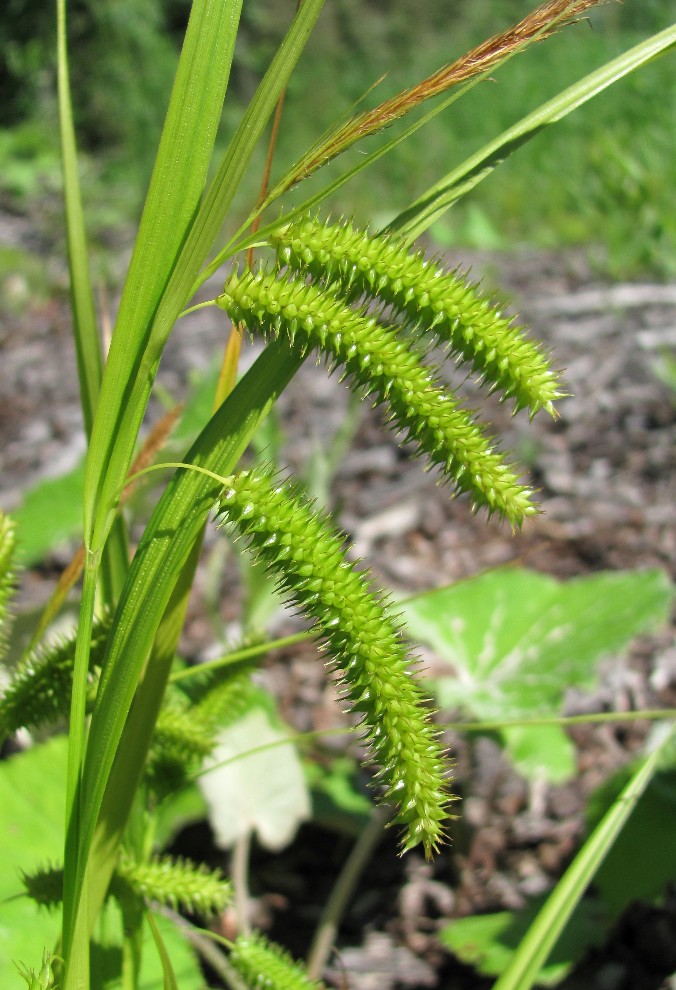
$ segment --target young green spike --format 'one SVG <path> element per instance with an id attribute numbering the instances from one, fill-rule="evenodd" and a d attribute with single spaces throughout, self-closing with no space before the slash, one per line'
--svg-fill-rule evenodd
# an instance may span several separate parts
<path id="1" fill-rule="evenodd" d="M 238 936 L 229 958 L 232 965 L 243 979 L 250 990 L 323 990 L 324 984 L 310 979 L 300 964 L 296 963 L 281 947 L 269 941 L 260 933 Z"/>
<path id="2" fill-rule="evenodd" d="M 241 472 L 229 479 L 220 501 L 220 514 L 246 538 L 252 550 L 277 578 L 280 591 L 313 622 L 342 678 L 351 707 L 363 716 L 363 733 L 380 767 L 380 775 L 387 787 L 385 798 L 395 801 L 400 811 L 396 820 L 404 826 L 403 850 L 420 843 L 429 857 L 442 840 L 449 798 L 444 779 L 445 765 L 435 729 L 429 722 L 420 689 L 411 674 L 415 667 L 402 640 L 397 623 L 388 611 L 388 601 L 370 591 L 370 577 L 354 568 L 345 558 L 341 539 L 324 516 L 316 513 L 301 495 L 278 483 L 273 474 L 258 470 Z"/>
<path id="3" fill-rule="evenodd" d="M 366 393 L 374 392 L 379 402 L 388 403 L 395 426 L 417 443 L 421 451 L 451 479 L 460 491 L 469 492 L 475 505 L 487 507 L 489 513 L 498 512 L 515 527 L 520 526 L 525 517 L 538 512 L 530 499 L 532 493 L 520 483 L 518 476 L 504 461 L 466 410 L 442 388 L 432 372 L 394 331 L 362 311 L 352 309 L 334 292 L 296 280 L 260 271 L 256 273 L 232 274 L 216 301 L 232 318 L 268 335 L 284 334 L 303 351 L 318 348 L 343 365 Z"/>
<path id="4" fill-rule="evenodd" d="M 532 416 L 540 407 L 555 416 L 554 402 L 563 396 L 542 347 L 526 336 L 524 329 L 502 315 L 487 297 L 463 278 L 448 272 L 421 252 L 412 252 L 395 237 L 388 235 L 371 236 L 347 223 L 329 225 L 306 216 L 277 229 L 269 236 L 281 263 L 297 271 L 309 271 L 314 277 L 338 282 L 349 296 L 375 295 L 416 328 L 418 333 L 431 333 L 439 343 L 447 344 L 492 386 L 514 400 L 515 409 L 528 408 Z"/>
<path id="5" fill-rule="evenodd" d="M 69 634 L 45 643 L 27 655 L 18 666 L 0 701 L 0 735 L 9 735 L 21 727 L 34 728 L 67 719 L 70 710 L 75 642 L 76 634 L 74 630 Z M 88 686 L 88 701 L 92 702 L 95 694 L 107 638 L 111 623 L 110 615 L 95 621 L 92 632 Z"/>

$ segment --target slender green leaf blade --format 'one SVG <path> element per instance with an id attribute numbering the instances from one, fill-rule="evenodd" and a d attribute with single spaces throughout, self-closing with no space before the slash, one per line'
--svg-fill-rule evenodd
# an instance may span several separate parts
<path id="1" fill-rule="evenodd" d="M 176 582 L 220 490 L 219 483 L 196 472 L 181 469 L 172 479 L 153 514 L 135 555 L 116 615 L 91 725 L 84 774 L 81 855 L 88 855 L 112 766 L 136 688 Z M 280 343 L 269 345 L 214 416 L 187 455 L 186 460 L 221 475 L 231 472 L 258 425 L 302 362 L 302 356 Z M 81 860 L 77 889 L 82 890 L 84 861 Z M 142 761 L 145 753 L 133 753 L 133 759 Z M 136 768 L 130 768 L 129 777 L 134 778 Z"/>
<path id="2" fill-rule="evenodd" d="M 459 199 L 491 174 L 494 169 L 514 151 L 548 126 L 560 120 L 627 74 L 639 68 L 676 45 L 676 24 L 649 38 L 587 76 L 541 106 L 490 142 L 432 186 L 389 223 L 386 230 L 399 232 L 411 244 Z"/>
<path id="3" fill-rule="evenodd" d="M 148 911 L 147 919 L 161 963 L 163 974 L 163 984 L 164 990 L 178 990 L 178 986 L 172 963 L 161 933 L 157 924 L 152 914 Z"/>
<path id="4" fill-rule="evenodd" d="M 77 154 L 70 93 L 66 36 L 66 0 L 57 0 L 57 69 L 59 118 L 64 189 L 64 199 L 73 328 L 80 385 L 81 401 L 86 433 L 90 437 L 101 382 L 102 364 L 88 260 L 88 251 L 78 173 Z"/>
<path id="5" fill-rule="evenodd" d="M 158 277 L 151 300 L 144 302 L 143 311 L 135 314 L 133 323 L 120 316 L 113 339 L 116 364 L 112 365 L 113 347 L 104 379 L 101 406 L 109 405 L 113 415 L 102 419 L 95 450 L 88 463 L 85 515 L 85 537 L 94 553 L 103 545 L 111 524 L 120 488 L 130 462 L 137 432 L 146 406 L 163 347 L 175 322 L 191 294 L 200 268 L 212 246 L 240 180 L 250 160 L 255 144 L 262 133 L 315 22 L 324 0 L 305 0 L 242 121 L 206 194 L 193 223 L 186 223 L 179 257 L 172 269 L 169 254 L 165 258 L 165 267 Z M 216 47 L 215 61 L 229 61 Z M 164 220 L 171 226 L 174 222 L 167 210 Z M 139 247 L 135 253 L 143 265 L 143 253 Z M 180 174 L 170 180 L 180 186 Z M 219 117 L 214 106 L 211 116 Z M 211 69 L 211 61 L 207 59 L 206 68 Z M 225 44 L 222 50 L 231 53 Z"/>
<path id="6" fill-rule="evenodd" d="M 85 540 L 91 546 L 94 524 L 99 512 L 106 518 L 106 535 L 113 520 L 116 501 L 109 488 L 119 488 L 128 468 L 145 402 L 159 354 L 146 358 L 152 322 L 172 270 L 200 205 L 230 70 L 242 0 L 195 0 L 192 10 L 148 194 L 122 298 L 106 366 L 87 465 L 85 496 Z M 104 482 L 107 477 L 112 481 L 107 491 Z M 130 421 L 130 412 L 136 412 L 136 420 Z"/>
<path id="7" fill-rule="evenodd" d="M 638 769 L 580 851 L 573 862 L 557 885 L 519 947 L 510 964 L 494 986 L 493 990 L 528 990 L 535 982 L 540 969 L 547 959 L 583 894 L 624 825 L 659 765 L 662 752 L 673 738 L 676 729 L 673 725 L 660 744 Z"/>

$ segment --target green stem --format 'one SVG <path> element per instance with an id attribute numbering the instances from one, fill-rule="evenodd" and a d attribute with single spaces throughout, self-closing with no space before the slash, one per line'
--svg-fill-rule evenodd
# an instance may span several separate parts
<path id="1" fill-rule="evenodd" d="M 66 792 L 66 835 L 64 858 L 63 954 L 66 967 L 65 988 L 78 987 L 80 979 L 88 980 L 88 939 L 79 939 L 77 945 L 71 944 L 75 928 L 76 894 L 83 868 L 80 845 L 82 771 L 84 762 L 85 742 L 85 726 L 89 659 L 95 602 L 95 598 L 100 557 L 88 554 L 85 565 L 82 598 L 74 662 L 72 699 L 71 705 Z M 72 971 L 76 982 L 69 983 L 69 975 Z"/>
<path id="2" fill-rule="evenodd" d="M 247 831 L 238 838 L 233 849 L 232 862 L 232 880 L 234 892 L 234 900 L 237 922 L 240 933 L 247 935 L 251 934 L 251 929 L 249 917 L 248 870 L 251 841 L 251 832 Z"/>
<path id="3" fill-rule="evenodd" d="M 269 652 L 314 639 L 314 634 L 308 631 L 269 641 L 229 653 L 225 656 L 214 660 L 198 664 L 172 674 L 170 679 L 172 683 L 202 675 L 206 672 L 214 671 L 227 666 L 236 664 L 244 660 L 261 656 Z"/>
<path id="4" fill-rule="evenodd" d="M 375 809 L 369 822 L 358 838 L 340 873 L 322 913 L 313 941 L 308 958 L 307 967 L 310 979 L 316 980 L 320 979 L 334 945 L 340 921 L 357 886 L 362 873 L 383 835 L 384 830 L 393 814 L 393 808 L 382 806 Z"/>

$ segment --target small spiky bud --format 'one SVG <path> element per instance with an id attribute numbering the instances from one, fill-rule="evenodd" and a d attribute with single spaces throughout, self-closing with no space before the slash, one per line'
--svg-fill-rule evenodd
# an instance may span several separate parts
<path id="1" fill-rule="evenodd" d="M 54 977 L 52 970 L 52 963 L 54 958 L 48 950 L 44 950 L 43 954 L 41 968 L 37 974 L 33 968 L 29 968 L 22 964 L 15 964 L 19 974 L 25 981 L 29 990 L 56 990 L 58 985 Z"/>
<path id="2" fill-rule="evenodd" d="M 306 216 L 279 228 L 270 235 L 271 242 L 276 246 L 280 262 L 294 270 L 309 271 L 314 277 L 338 282 L 349 296 L 374 295 L 390 306 L 393 312 L 406 319 L 418 333 L 430 333 L 440 344 L 446 344 L 497 390 L 514 399 L 515 409 L 528 408 L 532 416 L 540 407 L 555 416 L 554 402 L 563 395 L 543 349 L 509 318 L 504 317 L 488 298 L 461 276 L 448 272 L 421 252 L 410 251 L 399 239 L 391 235 L 371 236 L 347 223 L 329 225 Z"/>
<path id="3" fill-rule="evenodd" d="M 216 301 L 233 319 L 268 334 L 284 334 L 301 349 L 317 348 L 329 354 L 335 363 L 343 364 L 359 385 L 368 393 L 374 392 L 379 400 L 389 405 L 393 422 L 409 438 L 415 441 L 433 464 L 438 465 L 459 491 L 470 492 L 474 506 L 485 506 L 490 513 L 498 512 L 518 527 L 525 517 L 538 512 L 530 500 L 531 492 L 520 483 L 518 477 L 499 455 L 466 410 L 440 386 L 433 373 L 395 332 L 364 312 L 351 309 L 336 293 L 286 277 L 278 277 L 261 271 L 257 273 L 232 274 Z"/>
<path id="4" fill-rule="evenodd" d="M 389 602 L 370 591 L 371 579 L 346 560 L 341 540 L 325 516 L 313 511 L 310 504 L 299 494 L 278 483 L 273 475 L 259 470 L 241 472 L 228 480 L 220 502 L 220 513 L 247 539 L 251 548 L 277 578 L 280 592 L 314 622 L 316 631 L 325 639 L 331 659 L 341 673 L 352 709 L 362 715 L 364 735 L 373 752 L 386 788 L 385 798 L 396 802 L 400 811 L 396 820 L 404 826 L 403 850 L 421 842 L 428 857 L 443 839 L 443 821 L 448 817 L 444 759 L 435 731 L 425 712 L 421 691 L 411 674 L 414 667 L 395 620 L 388 611 Z"/>

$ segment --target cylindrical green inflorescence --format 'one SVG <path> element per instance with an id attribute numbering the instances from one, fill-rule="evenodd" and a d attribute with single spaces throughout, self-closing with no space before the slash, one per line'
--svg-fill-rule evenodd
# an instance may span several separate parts
<path id="1" fill-rule="evenodd" d="M 448 345 L 495 389 L 514 399 L 515 409 L 528 408 L 532 416 L 540 407 L 555 416 L 554 402 L 563 396 L 543 348 L 526 336 L 524 329 L 502 314 L 477 288 L 457 274 L 445 271 L 439 264 L 426 258 L 422 252 L 412 252 L 396 237 L 389 235 L 370 236 L 348 223 L 329 225 L 309 216 L 279 228 L 269 236 L 277 250 L 280 261 L 294 270 L 307 270 L 315 277 L 339 282 L 345 291 L 353 297 L 368 294 L 379 298 L 423 333 L 431 333 L 440 342 Z"/>
<path id="2" fill-rule="evenodd" d="M 273 473 L 243 471 L 229 479 L 220 501 L 220 512 L 247 540 L 251 548 L 277 578 L 280 591 L 313 622 L 317 632 L 325 640 L 332 662 L 341 674 L 351 708 L 362 715 L 364 734 L 380 767 L 380 776 L 386 787 L 385 798 L 398 804 L 397 821 L 405 827 L 402 845 L 405 850 L 421 842 L 428 857 L 443 839 L 443 821 L 449 817 L 443 753 L 423 705 L 422 693 L 411 673 L 415 666 L 403 642 L 397 623 L 388 610 L 388 602 L 370 591 L 370 579 L 346 560 L 341 539 L 325 517 L 315 512 L 301 495 L 278 483 Z"/>
<path id="3" fill-rule="evenodd" d="M 270 942 L 260 933 L 238 936 L 229 958 L 230 962 L 251 990 L 323 990 L 324 984 L 310 979 L 302 966 L 298 964 L 279 946 Z"/>
<path id="4" fill-rule="evenodd" d="M 206 917 L 222 912 L 232 900 L 232 886 L 223 877 L 218 870 L 212 871 L 203 865 L 198 866 L 180 858 L 158 857 L 148 861 L 137 862 L 126 856 L 122 856 L 116 867 L 112 883 L 112 892 L 121 895 L 125 888 L 137 896 L 166 905 L 176 910 L 180 909 Z"/>
<path id="5" fill-rule="evenodd" d="M 389 405 L 392 420 L 408 439 L 414 440 L 432 463 L 439 466 L 460 491 L 469 492 L 475 508 L 484 507 L 507 518 L 513 527 L 521 525 L 525 516 L 537 513 L 529 490 L 520 483 L 518 476 L 496 451 L 466 410 L 440 386 L 433 372 L 395 332 L 362 311 L 353 309 L 334 292 L 296 280 L 260 271 L 256 273 L 232 274 L 216 301 L 232 318 L 266 334 L 284 334 L 298 346 L 309 349 L 317 348 L 329 354 L 336 364 L 341 364 L 363 389 Z"/>

